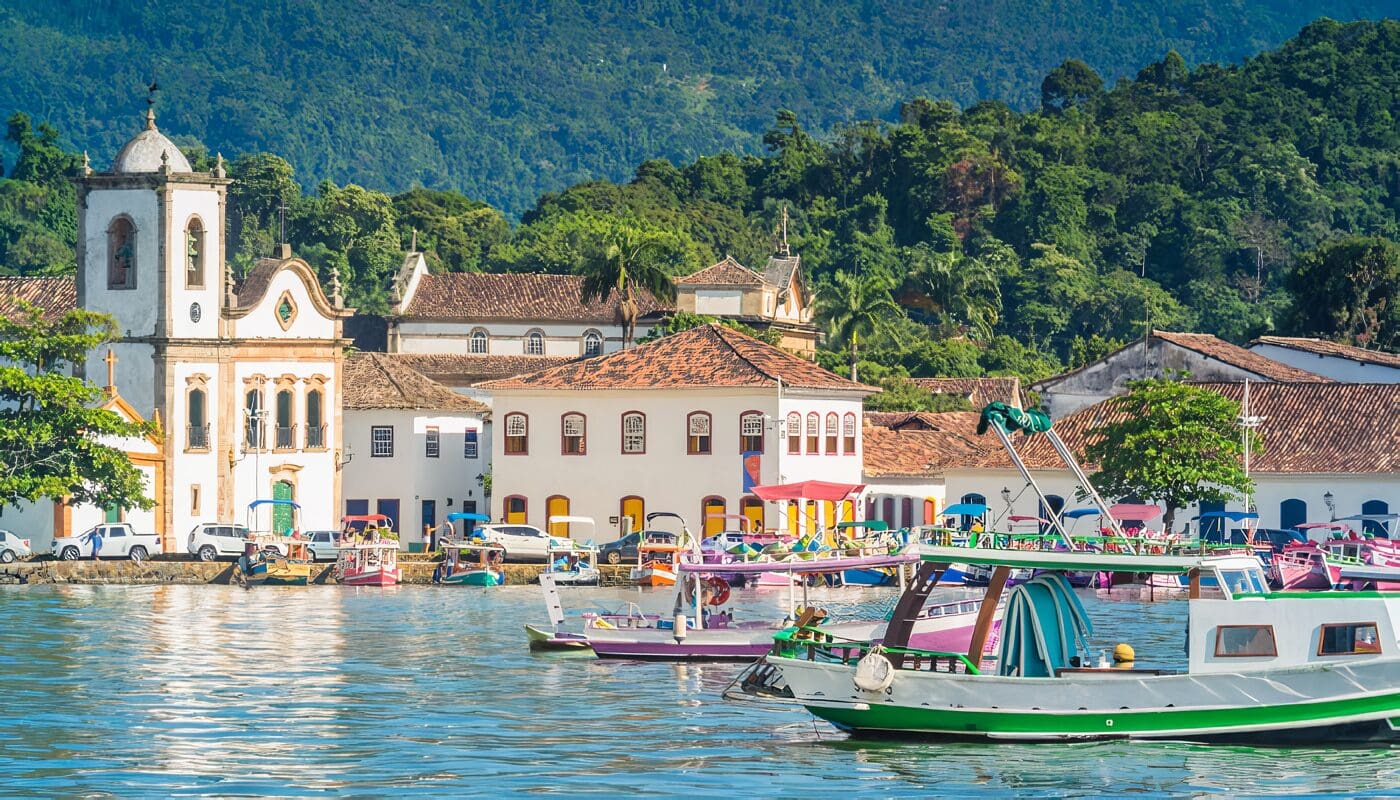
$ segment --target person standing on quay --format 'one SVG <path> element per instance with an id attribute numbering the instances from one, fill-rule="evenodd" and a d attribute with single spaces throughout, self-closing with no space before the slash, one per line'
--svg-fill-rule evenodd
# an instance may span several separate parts
<path id="1" fill-rule="evenodd" d="M 99 559 L 101 546 L 103 542 L 102 530 L 100 527 L 95 529 L 91 537 L 92 549 L 92 556 L 95 561 Z"/>

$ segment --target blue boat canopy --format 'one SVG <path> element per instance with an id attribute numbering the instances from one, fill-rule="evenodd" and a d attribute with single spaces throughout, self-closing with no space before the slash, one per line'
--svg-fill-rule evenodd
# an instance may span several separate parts
<path id="1" fill-rule="evenodd" d="M 979 516 L 987 513 L 988 508 L 985 504 L 975 503 L 959 503 L 946 507 L 939 515 L 960 515 Z"/>
<path id="2" fill-rule="evenodd" d="M 251 502 L 248 507 L 250 510 L 258 507 L 262 505 L 286 505 L 299 510 L 300 505 L 294 501 L 286 499 L 258 499 Z"/>
<path id="3" fill-rule="evenodd" d="M 446 515 L 446 521 L 451 522 L 459 520 L 469 520 L 477 522 L 489 523 L 491 519 L 487 516 L 479 513 L 463 512 L 452 512 Z"/>
<path id="4" fill-rule="evenodd" d="M 1232 511 L 1213 511 L 1204 513 L 1192 518 L 1194 520 L 1228 519 L 1232 521 L 1255 520 L 1259 519 L 1259 515 L 1254 512 Z"/>
<path id="5" fill-rule="evenodd" d="M 1093 516 L 1103 514 L 1098 508 L 1080 508 L 1062 512 L 1061 517 L 1067 519 L 1076 519 L 1088 516 Z"/>

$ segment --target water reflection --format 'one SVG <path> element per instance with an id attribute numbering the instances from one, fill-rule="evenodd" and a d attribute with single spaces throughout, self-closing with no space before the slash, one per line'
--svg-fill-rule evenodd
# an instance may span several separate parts
<path id="1" fill-rule="evenodd" d="M 0 783 L 6 796 L 236 794 L 453 796 L 526 792 L 683 794 L 691 797 L 978 794 L 1020 796 L 1080 794 L 1221 795 L 1346 791 L 1374 795 L 1400 784 L 1400 767 L 1377 751 L 1262 751 L 1169 744 L 1009 745 L 855 742 L 801 710 L 726 703 L 718 697 L 738 667 L 724 664 L 608 663 L 585 657 L 529 653 L 521 625 L 544 617 L 537 590 L 522 586 L 493 590 L 294 588 L 65 586 L 0 588 L 0 613 L 15 623 L 0 628 L 0 668 L 7 677 L 6 725 L 0 727 Z M 1121 600 L 1098 619 L 1095 642 L 1129 641 L 1147 663 L 1180 663 L 1181 604 Z M 564 604 L 575 609 L 634 601 L 655 612 L 670 608 L 666 592 L 567 590 Z M 741 610 L 748 616 L 780 615 L 786 594 L 740 593 Z M 825 592 L 820 602 L 888 606 L 892 591 Z"/>

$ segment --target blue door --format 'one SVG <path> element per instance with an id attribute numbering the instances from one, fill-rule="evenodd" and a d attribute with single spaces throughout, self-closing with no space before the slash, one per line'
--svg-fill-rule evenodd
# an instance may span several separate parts
<path id="1" fill-rule="evenodd" d="M 389 517 L 391 521 L 388 523 L 394 530 L 402 535 L 402 522 L 400 516 L 400 501 L 397 499 L 378 499 L 376 502 L 376 513 Z"/>
<path id="2" fill-rule="evenodd" d="M 1305 501 L 1295 498 L 1291 498 L 1280 502 L 1280 528 L 1289 529 L 1295 528 L 1307 521 L 1307 505 Z"/>
<path id="3" fill-rule="evenodd" d="M 1225 518 L 1218 517 L 1210 519 L 1201 519 L 1199 529 L 1201 538 L 1217 542 L 1223 541 L 1225 528 Z M 1198 504 L 1199 514 L 1216 513 L 1225 511 L 1224 503 L 1203 501 Z"/>
<path id="4" fill-rule="evenodd" d="M 1371 500 L 1363 503 L 1361 513 L 1364 514 L 1385 514 L 1389 513 L 1388 504 L 1386 501 L 1378 500 Z M 1370 534 L 1380 536 L 1384 536 L 1386 531 L 1382 523 L 1374 521 L 1365 521 L 1363 524 L 1363 531 Z"/>

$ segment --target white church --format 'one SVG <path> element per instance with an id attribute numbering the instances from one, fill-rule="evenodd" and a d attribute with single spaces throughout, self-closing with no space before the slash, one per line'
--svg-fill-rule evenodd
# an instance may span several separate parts
<path id="1" fill-rule="evenodd" d="M 327 299 L 312 268 L 282 245 L 276 258 L 263 259 L 236 285 L 225 259 L 226 177 L 221 157 L 211 172 L 195 172 L 181 151 L 156 128 L 154 112 L 148 111 L 143 129 L 120 150 L 108 172 L 96 172 L 86 163 L 76 179 L 78 211 L 76 307 L 113 316 L 121 338 L 89 355 L 86 376 L 111 375 L 109 392 L 146 420 L 159 420 L 164 469 L 152 471 L 148 494 L 158 502 L 154 512 L 133 511 L 132 524 L 142 532 L 159 532 L 166 552 L 183 551 L 187 534 L 198 521 L 222 520 L 246 523 L 258 530 L 337 528 L 341 505 L 343 320 L 349 316 L 335 288 Z M 76 534 L 97 521 L 125 519 L 125 509 L 67 509 L 47 503 L 6 515 L 5 527 Z M 289 499 L 301 505 L 298 519 L 290 505 L 262 506 L 260 516 L 249 517 L 249 504 L 256 499 Z"/>

